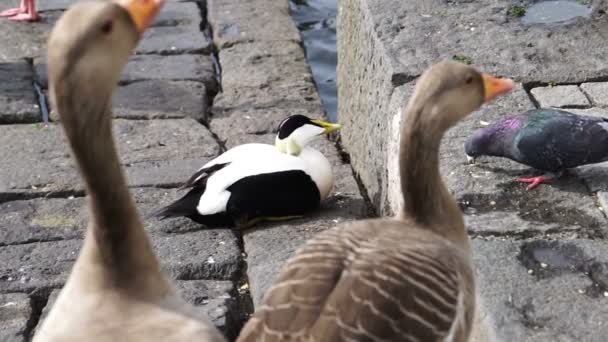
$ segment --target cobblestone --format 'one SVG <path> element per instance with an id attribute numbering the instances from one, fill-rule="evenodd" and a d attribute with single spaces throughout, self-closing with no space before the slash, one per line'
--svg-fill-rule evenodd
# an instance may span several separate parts
<path id="1" fill-rule="evenodd" d="M 608 107 L 608 82 L 594 82 L 592 83 L 585 83 L 581 84 L 580 88 L 585 92 L 590 99 L 593 104 L 599 106 L 604 107 Z"/>
<path id="2" fill-rule="evenodd" d="M 557 107 L 559 108 L 579 106 L 580 107 L 589 106 L 590 104 L 588 100 L 577 85 L 563 85 L 561 86 L 553 86 L 532 88 L 531 93 L 541 107 Z"/>

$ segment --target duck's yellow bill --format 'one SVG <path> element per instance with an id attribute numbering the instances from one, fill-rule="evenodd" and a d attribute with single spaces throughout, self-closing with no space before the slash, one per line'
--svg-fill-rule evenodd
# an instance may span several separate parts
<path id="1" fill-rule="evenodd" d="M 335 124 L 327 122 L 320 120 L 315 120 L 317 119 L 313 120 L 310 120 L 314 123 L 324 128 L 325 130 L 323 133 L 327 134 L 335 131 L 341 128 L 342 126 L 339 124 Z"/>
<path id="2" fill-rule="evenodd" d="M 165 0 L 114 0 L 114 2 L 125 8 L 127 10 L 136 26 L 141 35 L 150 25 L 157 15 L 164 4 Z"/>
<path id="3" fill-rule="evenodd" d="M 514 88 L 514 84 L 513 80 L 506 78 L 496 78 L 488 74 L 483 73 L 482 76 L 483 77 L 485 102 L 489 102 L 498 96 L 506 93 L 510 91 Z"/>

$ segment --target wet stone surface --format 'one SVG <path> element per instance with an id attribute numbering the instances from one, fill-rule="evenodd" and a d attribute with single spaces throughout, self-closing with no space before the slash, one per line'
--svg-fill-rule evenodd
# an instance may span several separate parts
<path id="1" fill-rule="evenodd" d="M 2 81 L 0 84 L 0 124 L 25 123 L 37 122 L 41 121 L 41 116 L 37 101 L 33 84 L 33 76 L 30 65 L 24 60 L 13 60 L 11 61 L 0 61 L 0 78 Z"/>

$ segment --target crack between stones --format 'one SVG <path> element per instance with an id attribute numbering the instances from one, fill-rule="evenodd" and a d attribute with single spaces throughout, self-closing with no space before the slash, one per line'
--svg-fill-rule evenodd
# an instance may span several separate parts
<path id="1" fill-rule="evenodd" d="M 72 197 L 77 198 L 86 196 L 84 190 L 64 190 L 66 191 L 34 192 L 4 192 L 0 193 L 0 204 L 8 202 L 24 200 L 29 200 L 41 198 L 65 198 Z"/>
<path id="2" fill-rule="evenodd" d="M 373 204 L 365 186 L 359 175 L 353 167 L 352 167 L 350 154 L 344 149 L 341 143 L 341 138 L 339 135 L 334 141 L 328 137 L 327 139 L 334 145 L 338 152 L 338 154 L 342 163 L 347 164 L 349 167 L 357 185 L 359 192 L 363 199 L 367 209 L 366 215 L 368 218 L 379 217 L 378 213 Z"/>
<path id="3" fill-rule="evenodd" d="M 48 243 L 60 241 L 65 241 L 82 240 L 82 238 L 80 237 L 66 238 L 56 237 L 58 238 L 36 239 L 31 239 L 14 243 L 0 243 L 0 247 L 20 246 L 33 244 Z"/>
<path id="4" fill-rule="evenodd" d="M 254 311 L 253 302 L 249 289 L 249 284 L 247 268 L 247 263 L 243 240 L 241 232 L 232 231 L 237 239 L 239 249 L 241 253 L 237 276 L 234 280 L 235 290 L 231 295 L 236 301 L 236 307 L 235 311 L 230 313 L 232 317 L 235 331 L 227 333 L 227 337 L 233 340 L 237 337 L 239 332 Z M 217 85 L 217 92 L 207 94 L 207 105 L 206 103 L 207 114 L 204 120 L 199 121 L 200 124 L 206 127 L 219 147 L 219 155 L 223 153 L 227 150 L 226 143 L 212 130 L 210 125 L 212 113 L 211 111 L 215 96 L 223 92 L 222 79 L 222 68 L 219 56 L 219 48 L 213 40 L 213 32 L 208 19 L 208 11 L 206 1 L 196 3 L 199 8 L 202 20 L 200 26 L 200 31 L 211 43 L 211 50 L 209 54 L 212 60 L 214 69 L 214 75 Z"/>
<path id="5" fill-rule="evenodd" d="M 28 294 L 30 300 L 30 304 L 32 312 L 26 324 L 26 328 L 24 334 L 24 339 L 30 342 L 33 337 L 34 331 L 40 321 L 41 315 L 42 317 L 42 312 L 48 303 L 49 299 L 52 289 L 47 288 L 43 290 L 37 289 Z"/>

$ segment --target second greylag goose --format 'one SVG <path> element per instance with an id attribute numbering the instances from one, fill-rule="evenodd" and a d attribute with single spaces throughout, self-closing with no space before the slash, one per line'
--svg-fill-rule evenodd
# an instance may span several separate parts
<path id="1" fill-rule="evenodd" d="M 119 0 L 115 2 L 98 1 L 82 2 L 71 7 L 56 24 L 49 39 L 48 57 L 50 93 L 51 102 L 60 115 L 62 124 L 80 172 L 85 181 L 91 219 L 82 248 L 69 277 L 54 305 L 34 338 L 34 342 L 53 341 L 224 341 L 223 337 L 210 322 L 205 319 L 180 297 L 160 268 L 121 169 L 112 133 L 111 97 L 122 70 L 146 28 L 160 9 L 163 0 Z"/>
<path id="2" fill-rule="evenodd" d="M 512 80 L 494 78 L 463 64 L 447 61 L 433 66 L 418 79 L 415 92 L 404 112 L 405 117 L 401 135 L 400 159 L 401 185 L 405 206 L 398 217 L 353 222 L 323 232 L 307 242 L 288 262 L 241 333 L 237 341 L 402 341 L 425 342 L 466 341 L 470 333 L 475 307 L 475 285 L 470 252 L 470 243 L 459 207 L 442 181 L 439 169 L 439 145 L 444 132 L 482 104 L 512 89 Z"/>

